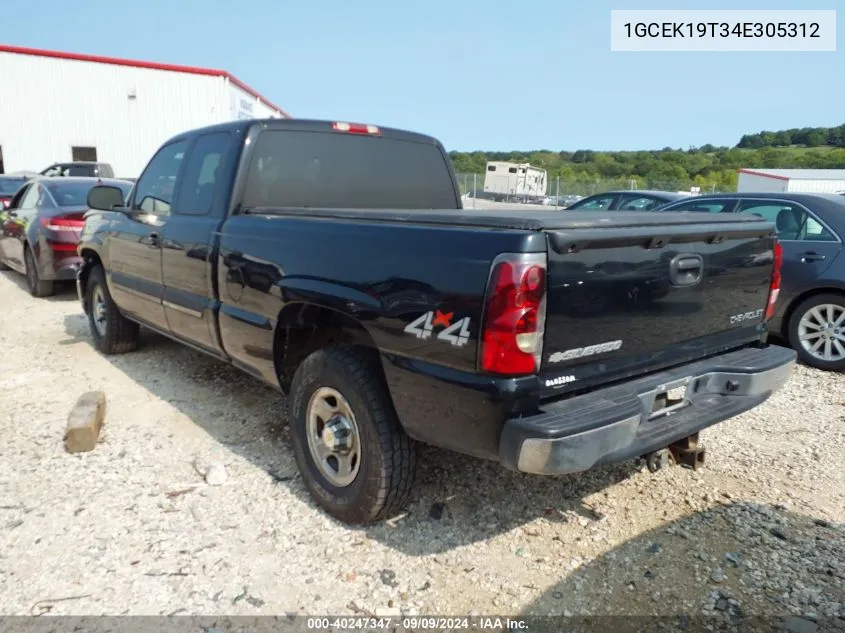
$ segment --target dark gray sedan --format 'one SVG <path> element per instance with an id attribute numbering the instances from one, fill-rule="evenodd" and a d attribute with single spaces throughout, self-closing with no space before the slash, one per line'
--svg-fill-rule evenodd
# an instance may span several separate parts
<path id="1" fill-rule="evenodd" d="M 845 256 L 842 251 L 845 234 L 845 197 L 834 194 L 783 193 L 735 193 L 699 196 L 660 207 L 657 211 L 681 211 L 715 213 L 737 212 L 752 213 L 775 223 L 783 253 L 782 282 L 775 314 L 769 323 L 772 333 L 785 339 L 807 365 L 826 370 L 845 370 Z"/>

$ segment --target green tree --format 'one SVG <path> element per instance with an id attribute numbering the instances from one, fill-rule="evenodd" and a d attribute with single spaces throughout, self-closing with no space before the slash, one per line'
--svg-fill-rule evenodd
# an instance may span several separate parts
<path id="1" fill-rule="evenodd" d="M 787 131 L 778 131 L 774 136 L 773 146 L 786 147 L 791 146 L 792 142 L 791 134 Z"/>
<path id="2" fill-rule="evenodd" d="M 825 133 L 820 130 L 813 130 L 807 134 L 806 140 L 805 144 L 809 147 L 817 147 L 825 144 L 826 138 Z"/>

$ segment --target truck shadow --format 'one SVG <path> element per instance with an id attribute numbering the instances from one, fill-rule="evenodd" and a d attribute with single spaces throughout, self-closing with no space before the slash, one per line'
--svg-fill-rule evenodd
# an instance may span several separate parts
<path id="1" fill-rule="evenodd" d="M 563 579 L 522 610 L 519 618 L 525 618 L 531 632 L 556 632 L 564 630 L 581 633 L 610 631 L 729 631 L 845 631 L 845 525 L 794 513 L 779 506 L 742 502 L 726 502 L 647 531 L 581 566 L 577 566 Z"/>
<path id="2" fill-rule="evenodd" d="M 549 522 L 594 521 L 598 516 L 583 499 L 633 475 L 639 466 L 633 461 L 570 477 L 551 478 L 513 473 L 494 463 L 422 445 L 417 480 L 407 512 L 386 523 L 362 528 L 368 536 L 407 554 L 417 556 L 440 553 L 504 533 L 543 517 Z M 140 386 L 174 407 L 211 435 L 219 444 L 268 473 L 277 482 L 293 491 L 302 501 L 316 508 L 300 479 L 289 442 L 284 397 L 255 378 L 142 327 L 142 346 L 137 352 L 103 358 Z M 87 318 L 82 312 L 64 317 L 65 338 L 60 345 L 91 344 Z M 428 534 L 431 521 L 438 525 L 436 539 L 420 539 L 423 526 Z"/>

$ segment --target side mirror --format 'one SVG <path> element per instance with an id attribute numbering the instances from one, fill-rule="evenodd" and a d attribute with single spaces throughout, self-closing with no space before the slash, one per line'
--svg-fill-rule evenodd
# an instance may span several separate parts
<path id="1" fill-rule="evenodd" d="M 120 188 L 108 185 L 96 185 L 90 190 L 87 197 L 87 204 L 89 208 L 97 210 L 110 211 L 117 207 L 124 207 L 124 194 Z"/>

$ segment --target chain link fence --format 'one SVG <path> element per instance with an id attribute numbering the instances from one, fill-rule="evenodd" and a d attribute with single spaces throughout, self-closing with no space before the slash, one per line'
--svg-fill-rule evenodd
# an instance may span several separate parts
<path id="1" fill-rule="evenodd" d="M 670 181 L 652 180 L 647 178 L 633 179 L 566 180 L 558 177 L 552 177 L 548 182 L 546 196 L 586 196 L 616 190 L 654 190 L 693 193 L 724 193 L 728 191 L 711 183 L 698 183 L 691 181 Z M 484 193 L 484 173 L 476 174 L 458 173 L 457 177 L 462 194 L 480 198 L 486 197 Z"/>

